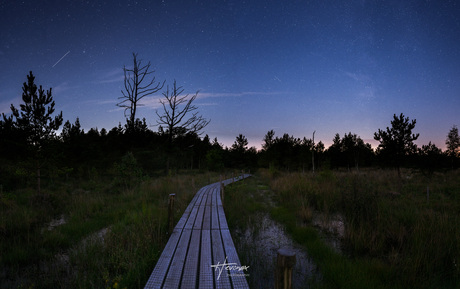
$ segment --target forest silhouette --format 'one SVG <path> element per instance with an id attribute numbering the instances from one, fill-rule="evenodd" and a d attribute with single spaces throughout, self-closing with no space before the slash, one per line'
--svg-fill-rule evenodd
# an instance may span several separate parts
<path id="1" fill-rule="evenodd" d="M 459 163 L 458 150 L 460 144 L 457 127 L 453 125 L 446 138 L 447 150 L 443 151 L 431 143 L 418 147 L 414 142 L 420 135 L 411 133 L 417 123 L 402 114 L 394 115 L 390 126 L 384 130 L 378 129 L 373 138 L 381 143 L 375 150 L 359 136 L 350 131 L 342 136 L 336 134 L 330 147 L 326 148 L 322 141 L 315 143 L 313 139 L 295 137 L 286 133 L 278 137 L 273 130 L 268 131 L 263 140 L 261 151 L 248 146 L 248 139 L 240 133 L 231 147 L 224 147 L 216 138 L 212 139 L 207 135 L 201 136 L 209 120 L 197 115 L 198 108 L 192 103 L 199 92 L 191 97 L 181 95 L 183 90 L 175 81 L 171 91 L 167 88 L 162 101 L 164 113 L 156 112 L 158 131 L 153 131 L 147 124 L 146 119 L 133 118 L 133 114 L 126 116 L 126 122 L 108 130 L 93 128 L 86 132 L 82 129 L 78 118 L 72 122 L 67 119 L 58 135 L 63 120 L 61 112 L 53 117 L 55 106 L 50 89 L 45 93 L 41 86 L 38 90 L 31 71 L 23 88 L 22 103 L 19 110 L 11 105 L 12 114 L 3 114 L 0 120 L 0 184 L 13 190 L 38 179 L 38 191 L 40 191 L 40 178 L 50 181 L 63 175 L 67 176 L 88 177 L 93 170 L 107 174 L 128 155 L 145 175 L 169 174 L 186 169 L 221 171 L 225 169 L 254 170 L 260 167 L 288 171 L 309 171 L 314 167 L 320 170 L 331 169 L 359 170 L 364 167 L 395 167 L 410 167 L 417 168 L 428 174 L 436 170 L 457 168 Z M 126 110 L 135 111 L 135 106 L 122 102 Z M 155 84 L 154 91 L 158 91 L 165 82 Z M 185 125 L 181 125 L 177 117 L 185 118 Z M 137 54 L 133 54 L 135 63 Z"/>

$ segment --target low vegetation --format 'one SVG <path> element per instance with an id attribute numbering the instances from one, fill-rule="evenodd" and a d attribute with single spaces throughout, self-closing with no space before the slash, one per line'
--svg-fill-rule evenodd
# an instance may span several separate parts
<path id="1" fill-rule="evenodd" d="M 305 246 L 309 254 L 318 265 L 323 278 L 322 282 L 313 284 L 319 288 L 456 288 L 459 281 L 460 273 L 458 266 L 460 259 L 460 218 L 458 214 L 460 207 L 460 171 L 448 171 L 427 177 L 415 171 L 402 170 L 402 180 L 396 170 L 368 170 L 357 173 L 323 171 L 317 174 L 271 172 L 266 170 L 260 173 L 259 182 L 268 184 L 271 190 L 263 190 L 274 199 L 275 205 L 270 209 L 272 218 L 282 223 L 295 241 Z M 341 240 L 342 252 L 338 253 L 324 242 L 319 231 L 312 224 L 312 216 L 319 213 L 327 215 L 342 214 L 344 221 L 345 233 Z M 253 183 L 251 188 L 235 188 L 237 199 L 233 199 L 243 211 L 249 214 L 254 210 L 263 209 L 264 197 L 259 195 L 258 200 L 250 200 L 257 192 L 261 193 L 260 186 Z M 245 221 L 237 218 L 239 214 L 229 210 L 229 223 L 232 227 L 245 225 Z M 226 205 L 231 206 L 232 197 L 228 196 Z M 248 199 L 242 202 L 241 198 Z"/>
<path id="2" fill-rule="evenodd" d="M 43 194 L 39 197 L 33 189 L 24 189 L 17 191 L 3 191 L 0 196 L 0 233 L 2 240 L 0 244 L 0 283 L 7 288 L 143 288 L 168 238 L 167 231 L 167 210 L 168 194 L 176 193 L 175 211 L 176 221 L 180 217 L 196 191 L 201 187 L 219 178 L 216 174 L 202 173 L 190 171 L 179 175 L 146 178 L 141 175 L 117 176 L 96 174 L 88 180 L 70 180 L 43 188 Z M 114 173 L 121 168 L 115 168 Z"/>

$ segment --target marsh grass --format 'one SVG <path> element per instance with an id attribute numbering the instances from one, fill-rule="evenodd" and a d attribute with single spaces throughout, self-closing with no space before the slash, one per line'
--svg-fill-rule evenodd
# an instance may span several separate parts
<path id="1" fill-rule="evenodd" d="M 270 185 L 276 194 L 276 198 L 281 207 L 273 211 L 273 217 L 286 225 L 296 240 L 306 245 L 313 258 L 318 262 L 326 280 L 330 280 L 330 287 L 349 288 L 366 288 L 365 284 L 372 282 L 372 287 L 391 288 L 456 288 L 459 281 L 460 271 L 458 267 L 460 254 L 460 218 L 458 214 L 460 210 L 460 171 L 437 173 L 428 177 L 413 171 L 404 171 L 402 180 L 398 178 L 396 172 L 383 170 L 371 170 L 358 173 L 324 171 L 315 175 L 311 174 L 291 173 L 279 174 L 270 181 Z M 310 229 L 299 226 L 300 221 L 308 221 L 311 209 L 327 213 L 341 213 L 345 218 L 345 235 L 343 241 L 346 251 L 343 257 L 336 256 L 325 248 Z M 428 199 L 426 194 L 428 187 L 430 194 Z"/>
<path id="2" fill-rule="evenodd" d="M 189 171 L 177 175 L 149 178 L 139 175 L 127 175 L 128 181 L 122 182 L 111 174 L 95 173 L 90 179 L 68 179 L 64 182 L 54 181 L 53 186 L 47 187 L 43 198 L 37 199 L 33 190 L 26 189 L 14 192 L 3 191 L 0 197 L 0 283 L 2 288 L 143 288 L 168 238 L 167 231 L 167 210 L 168 194 L 176 193 L 175 212 L 175 220 L 177 221 L 198 189 L 210 181 L 215 182 L 220 178 L 215 174 Z M 47 223 L 64 215 L 65 223 L 48 230 Z"/>

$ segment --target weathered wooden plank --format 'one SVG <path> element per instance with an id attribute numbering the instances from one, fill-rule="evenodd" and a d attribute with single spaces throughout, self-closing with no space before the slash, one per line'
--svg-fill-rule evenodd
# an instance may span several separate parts
<path id="1" fill-rule="evenodd" d="M 214 288 L 213 273 L 212 266 L 211 268 L 212 263 L 211 242 L 211 235 L 210 230 L 202 230 L 201 239 L 200 267 L 199 274 L 199 281 L 198 288 L 208 289 Z"/>
<path id="2" fill-rule="evenodd" d="M 164 288 L 172 289 L 173 288 L 179 288 L 184 266 L 191 235 L 191 230 L 183 230 L 182 234 L 180 238 L 169 269 L 163 287 Z"/>
<path id="3" fill-rule="evenodd" d="M 206 205 L 205 207 L 204 205 L 204 215 L 203 219 L 202 228 L 204 230 L 210 230 L 211 228 L 211 207 L 210 205 Z M 209 195 L 208 198 L 209 199 L 210 199 Z"/>
<path id="4" fill-rule="evenodd" d="M 205 194 L 202 199 L 201 201 L 201 205 L 198 208 L 197 216 L 194 224 L 193 229 L 202 229 L 202 226 L 205 209 L 205 205 L 204 204 L 206 203 L 207 195 Z"/>
<path id="5" fill-rule="evenodd" d="M 189 246 L 189 248 L 183 273 L 181 284 L 181 288 L 197 288 L 197 280 L 199 264 L 199 259 L 201 235 L 201 230 L 193 230 Z"/>
<path id="6" fill-rule="evenodd" d="M 223 246 L 220 230 L 211 230 L 212 245 L 213 259 L 213 269 L 215 284 L 217 289 L 226 288 L 231 288 L 230 280 L 228 275 L 229 273 L 223 264 L 229 263 L 227 262 Z"/>
<path id="7" fill-rule="evenodd" d="M 183 229 L 187 221 L 190 216 L 190 212 L 186 212 L 188 213 L 184 213 L 177 223 L 175 227 L 175 229 Z"/>
<path id="8" fill-rule="evenodd" d="M 203 192 L 202 192 L 199 197 L 195 199 L 195 202 L 191 211 L 188 219 L 184 227 L 184 229 L 193 229 L 194 224 L 198 215 L 198 213 L 199 207 L 202 201 L 203 195 L 204 195 Z"/>
<path id="9" fill-rule="evenodd" d="M 217 194 L 217 204 L 218 206 L 222 206 L 223 204 L 222 205 L 221 192 L 221 188 L 219 183 Z"/>
<path id="10" fill-rule="evenodd" d="M 211 206 L 212 202 L 212 187 L 210 187 L 206 193 L 208 196 L 208 198 L 206 202 L 206 206 Z"/>
<path id="11" fill-rule="evenodd" d="M 194 206 L 196 202 L 200 201 L 203 195 L 204 190 L 202 189 L 200 189 L 195 195 L 191 202 L 190 203 L 187 207 L 180 219 L 177 223 L 175 227 L 175 228 L 180 229 L 184 228 L 185 224 L 187 223 Z"/>
<path id="12" fill-rule="evenodd" d="M 184 226 L 184 229 L 193 229 L 193 227 L 195 223 L 198 213 L 199 208 L 198 206 L 194 206 L 186 223 Z"/>
<path id="13" fill-rule="evenodd" d="M 198 190 L 198 191 L 192 199 L 186 210 L 186 211 L 189 210 L 198 203 L 199 204 L 203 195 L 205 191 L 205 187 L 202 188 Z"/>
<path id="14" fill-rule="evenodd" d="M 219 220 L 219 225 L 220 229 L 228 229 L 228 225 L 226 219 L 225 213 L 223 207 L 224 206 L 218 206 L 217 208 Z"/>
<path id="15" fill-rule="evenodd" d="M 218 191 L 219 191 L 218 187 L 217 187 L 213 189 L 212 196 L 211 215 L 211 229 L 219 229 L 220 227 L 219 223 L 218 210 L 217 200 L 218 196 Z"/>
<path id="16" fill-rule="evenodd" d="M 227 258 L 227 263 L 235 263 L 239 265 L 237 266 L 242 266 L 239 259 L 233 242 L 230 234 L 229 230 L 220 230 L 224 246 L 225 254 Z M 232 284 L 233 284 L 233 288 L 240 288 L 244 289 L 249 288 L 247 281 L 244 275 L 247 272 L 242 271 L 240 272 L 232 272 L 231 276 L 230 276 Z"/>
<path id="17" fill-rule="evenodd" d="M 153 271 L 145 287 L 146 288 L 161 288 L 162 285 L 168 271 L 170 264 L 178 243 L 180 237 L 182 232 L 183 231 L 174 229 L 172 233 Z"/>

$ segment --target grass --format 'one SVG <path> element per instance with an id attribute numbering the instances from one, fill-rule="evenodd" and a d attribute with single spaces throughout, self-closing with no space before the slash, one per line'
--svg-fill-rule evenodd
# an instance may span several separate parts
<path id="1" fill-rule="evenodd" d="M 192 172 L 164 177 L 148 178 L 140 176 L 129 176 L 129 181 L 100 174 L 93 175 L 91 179 L 57 182 L 45 189 L 45 194 L 38 198 L 31 189 L 10 192 L 4 191 L 0 198 L 0 235 L 2 239 L 0 243 L 0 269 L 3 286 L 15 288 L 143 288 L 167 240 L 167 210 L 168 194 L 176 193 L 175 210 L 175 217 L 177 221 L 197 190 L 210 182 L 218 181 L 219 177 L 215 174 Z M 47 223 L 63 215 L 66 223 L 48 230 Z"/>
<path id="2" fill-rule="evenodd" d="M 311 285 L 315 288 L 456 288 L 460 275 L 458 265 L 460 261 L 460 171 L 448 171 L 427 177 L 414 171 L 404 171 L 401 181 L 393 171 L 371 170 L 358 173 L 325 171 L 313 174 L 271 172 L 262 170 L 253 177 L 226 187 L 224 206 L 228 222 L 233 231 L 251 226 L 256 213 L 268 213 L 275 220 L 283 224 L 296 242 L 303 245 L 319 267 L 323 279 Z M 162 177 L 147 178 L 141 174 L 127 175 L 122 179 L 96 172 L 91 178 L 56 181 L 44 189 L 45 195 L 37 197 L 32 189 L 27 188 L 12 192 L 4 188 L 0 198 L 0 273 L 2 286 L 14 288 L 143 288 L 167 240 L 167 202 L 169 193 L 176 193 L 176 221 L 180 217 L 196 191 L 204 185 L 220 180 L 218 175 L 193 172 Z M 324 243 L 318 231 L 310 223 L 316 211 L 326 214 L 340 213 L 345 219 L 344 254 L 338 253 Z M 47 223 L 63 215 L 67 223 L 48 230 Z M 246 252 L 238 252 L 241 259 Z M 427 186 L 430 193 L 427 200 Z"/>
<path id="3" fill-rule="evenodd" d="M 248 225 L 248 218 L 242 218 L 241 215 L 251 216 L 252 212 L 260 210 L 269 210 L 273 219 L 285 225 L 287 230 L 295 241 L 305 246 L 309 254 L 317 264 L 323 277 L 322 282 L 313 284 L 315 288 L 457 288 L 460 275 L 459 263 L 460 253 L 460 176 L 460 171 L 447 171 L 427 177 L 415 171 L 404 170 L 402 181 L 398 178 L 396 172 L 387 170 L 369 170 L 358 173 L 322 171 L 316 174 L 288 173 L 272 172 L 268 171 L 260 171 L 256 181 L 243 183 L 230 192 L 235 194 L 234 200 L 227 194 L 226 208 L 230 227 L 243 228 Z M 344 251 L 341 255 L 325 244 L 316 228 L 311 224 L 312 216 L 317 211 L 323 214 L 341 214 L 345 221 L 345 234 L 342 241 Z M 275 206 L 268 206 L 260 191 L 270 195 L 275 201 Z M 258 190 L 263 184 L 268 185 L 269 190 Z M 427 199 L 427 186 L 430 193 Z"/>

